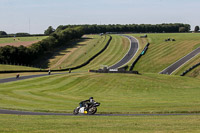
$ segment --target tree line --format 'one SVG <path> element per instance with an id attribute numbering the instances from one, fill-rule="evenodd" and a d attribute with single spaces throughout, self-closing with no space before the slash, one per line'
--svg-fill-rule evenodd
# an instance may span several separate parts
<path id="1" fill-rule="evenodd" d="M 8 34 L 4 31 L 0 31 L 0 38 L 13 37 L 23 37 L 36 36 L 46 36 L 43 34 L 35 34 L 23 33 L 23 32 L 12 34 Z"/>
<path id="2" fill-rule="evenodd" d="M 86 34 L 97 33 L 115 32 L 125 32 L 142 33 L 161 33 L 165 32 L 169 33 L 180 32 L 189 32 L 191 27 L 190 26 L 189 24 L 176 23 L 174 24 L 154 24 L 156 25 L 148 24 L 130 24 L 122 25 L 118 24 L 100 25 L 67 25 L 63 26 L 63 25 L 58 26 L 57 31 L 60 30 L 62 30 L 66 28 L 71 27 L 81 26 L 83 27 Z"/>
<path id="3" fill-rule="evenodd" d="M 120 24 L 112 25 L 62 25 L 58 26 L 56 30 L 52 28 L 54 27 L 49 26 L 47 30 L 45 30 L 45 35 L 49 35 L 49 37 L 37 43 L 33 44 L 29 47 L 21 46 L 20 47 L 8 46 L 0 47 L 0 63 L 22 64 L 26 64 L 29 65 L 36 59 L 42 56 L 58 47 L 65 45 L 70 45 L 66 42 L 68 42 L 72 40 L 81 38 L 84 34 L 100 33 L 113 32 L 132 32 L 136 33 L 147 32 L 158 32 L 156 33 L 163 32 L 187 32 L 191 29 L 189 24 L 183 24 L 177 23 L 175 24 L 158 24 L 154 25 L 146 24 L 139 24 L 141 25 L 136 24 L 118 25 Z"/>

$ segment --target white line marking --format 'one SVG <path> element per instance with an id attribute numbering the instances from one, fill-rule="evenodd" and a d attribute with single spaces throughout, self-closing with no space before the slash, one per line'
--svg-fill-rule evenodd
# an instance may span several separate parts
<path id="1" fill-rule="evenodd" d="M 159 74 L 163 74 L 161 73 L 163 72 L 169 68 L 173 65 L 177 63 L 177 62 L 181 60 L 190 54 L 198 49 L 200 48 L 198 48 L 194 50 L 180 59 L 166 68 L 160 72 L 159 73 Z M 193 57 L 181 65 L 173 71 L 172 71 L 170 75 L 176 70 L 181 67 L 181 66 L 185 64 L 192 59 L 198 55 L 200 53 L 197 54 Z"/>
<path id="2" fill-rule="evenodd" d="M 132 46 L 131 43 L 132 45 L 131 39 L 129 39 L 128 37 L 128 36 L 125 36 L 121 35 L 122 36 L 128 38 L 128 40 L 129 40 L 130 43 L 130 47 L 128 52 L 126 53 L 122 59 L 113 65 L 108 68 L 110 68 L 122 61 L 128 54 L 129 53 Z M 120 66 L 118 68 L 129 63 L 135 56 L 137 53 L 139 49 L 139 42 L 135 37 L 131 36 L 129 36 L 129 38 L 130 37 L 134 38 L 137 42 L 138 44 L 138 48 L 135 54 L 134 55 L 127 63 Z"/>

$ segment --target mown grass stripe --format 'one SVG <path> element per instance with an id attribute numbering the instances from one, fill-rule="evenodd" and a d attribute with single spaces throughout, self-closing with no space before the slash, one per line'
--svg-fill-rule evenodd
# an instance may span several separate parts
<path id="1" fill-rule="evenodd" d="M 174 33 L 172 34 L 148 34 L 148 41 L 149 39 L 151 44 L 149 48 L 149 49 L 145 55 L 145 56 L 141 58 L 141 59 L 136 65 L 134 69 L 134 70 L 138 70 L 140 72 L 156 72 L 156 73 L 162 70 L 174 62 L 187 54 L 192 51 L 193 47 L 199 44 L 200 40 L 199 38 L 200 34 L 189 34 L 191 33 L 184 34 L 178 33 L 180 34 Z M 174 38 L 177 40 L 174 42 L 165 42 L 164 39 L 169 38 L 167 37 Z"/>

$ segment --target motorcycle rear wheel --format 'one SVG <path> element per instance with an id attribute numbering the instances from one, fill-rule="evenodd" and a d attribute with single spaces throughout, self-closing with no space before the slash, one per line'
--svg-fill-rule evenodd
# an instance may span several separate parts
<path id="1" fill-rule="evenodd" d="M 78 108 L 74 109 L 73 114 L 76 115 L 80 112 L 77 112 L 80 110 L 76 109 Z"/>

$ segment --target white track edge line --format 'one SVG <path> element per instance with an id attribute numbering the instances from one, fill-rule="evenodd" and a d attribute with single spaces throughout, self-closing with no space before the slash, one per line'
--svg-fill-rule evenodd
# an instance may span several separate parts
<path id="1" fill-rule="evenodd" d="M 116 63 L 113 65 L 108 68 L 112 67 L 124 59 L 124 57 L 128 54 L 130 50 L 132 45 L 131 44 L 131 38 L 130 40 L 128 37 L 121 35 L 119 35 L 127 38 L 128 38 L 129 42 L 130 42 L 130 47 L 128 51 L 121 60 Z M 138 48 L 136 52 L 132 58 L 125 64 L 122 65 L 122 66 L 127 64 L 134 58 L 137 53 L 139 49 L 139 45 L 140 47 L 139 42 L 135 37 L 132 36 L 128 36 L 134 38 L 134 40 L 135 38 L 138 44 Z M 120 65 L 118 68 L 121 67 Z"/>
<path id="2" fill-rule="evenodd" d="M 172 64 L 160 72 L 158 73 L 161 74 L 161 72 L 165 71 L 167 69 L 176 63 L 190 54 L 200 48 L 200 47 L 196 49 L 186 55 Z M 197 53 L 197 55 L 198 55 L 198 54 Z M 171 75 L 171 74 L 170 73 L 170 75 Z"/>

